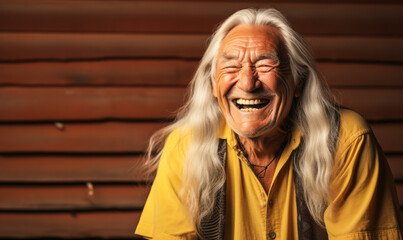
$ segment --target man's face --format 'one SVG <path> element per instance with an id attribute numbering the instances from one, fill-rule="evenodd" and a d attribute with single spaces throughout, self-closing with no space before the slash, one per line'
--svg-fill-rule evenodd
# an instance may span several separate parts
<path id="1" fill-rule="evenodd" d="M 283 41 L 277 28 L 269 26 L 259 26 L 239 25 L 230 31 L 221 44 L 219 50 L 216 64 L 215 83 L 213 80 L 213 87 L 214 95 L 218 100 L 219 104 L 228 124 L 235 132 L 244 137 L 252 138 L 269 135 L 274 133 L 282 123 L 288 114 L 293 100 L 295 88 L 289 69 L 289 64 Z"/>

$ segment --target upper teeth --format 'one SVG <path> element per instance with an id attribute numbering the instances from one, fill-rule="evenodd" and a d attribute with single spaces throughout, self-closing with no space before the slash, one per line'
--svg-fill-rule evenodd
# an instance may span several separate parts
<path id="1" fill-rule="evenodd" d="M 236 102 L 237 104 L 246 105 L 251 105 L 262 104 L 264 101 L 261 99 L 254 99 L 250 100 L 244 99 L 237 99 Z"/>

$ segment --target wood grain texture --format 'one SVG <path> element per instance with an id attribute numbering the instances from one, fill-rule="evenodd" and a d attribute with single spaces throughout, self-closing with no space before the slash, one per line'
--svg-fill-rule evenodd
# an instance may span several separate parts
<path id="1" fill-rule="evenodd" d="M 159 57 L 170 58 L 186 58 L 190 59 L 201 58 L 207 46 L 207 39 L 209 35 L 193 34 L 101 34 L 83 33 L 79 34 L 69 33 L 0 33 L 0 61 L 43 61 L 52 60 L 62 61 L 103 59 L 108 58 L 122 59 L 127 58 L 155 58 Z M 402 37 L 366 37 L 344 36 L 335 37 L 323 36 L 306 36 L 305 39 L 312 48 L 314 57 L 319 60 L 358 61 L 374 61 L 403 62 Z"/>
<path id="2" fill-rule="evenodd" d="M 100 153 L 117 152 L 141 152 L 145 150 L 150 136 L 165 124 L 155 123 L 105 122 L 100 123 L 64 123 L 62 130 L 59 124 L 4 124 L 0 125 L 0 152 L 73 152 L 77 153 L 84 152 Z"/>
<path id="3" fill-rule="evenodd" d="M 403 67 L 400 65 L 374 64 L 358 63 L 333 63 L 319 62 L 317 65 L 319 73 L 321 74 L 329 85 L 333 87 L 346 87 L 363 88 L 374 87 L 378 88 L 385 87 L 403 87 Z"/>
<path id="4" fill-rule="evenodd" d="M 44 62 L 24 63 L 16 64 L 12 63 L 8 64 L 6 63 L 0 64 L 0 85 L 21 85 L 36 86 L 40 85 L 45 86 L 95 86 L 99 85 L 104 86 L 186 86 L 190 81 L 198 63 L 197 61 L 169 60 L 106 60 L 102 61 L 66 62 Z"/>
<path id="5" fill-rule="evenodd" d="M 397 180 L 403 180 L 403 157 L 402 155 L 398 155 L 396 156 L 387 156 L 388 163 L 393 175 L 394 179 Z M 403 201 L 403 198 L 402 199 Z M 402 204 L 403 206 L 403 203 Z"/>
<path id="6" fill-rule="evenodd" d="M 25 183 L 59 183 L 108 182 L 112 183 L 121 182 L 133 183 L 147 180 L 142 166 L 143 160 L 143 156 L 129 155 L 113 155 L 104 154 L 100 155 L 16 155 L 0 155 L 0 182 Z"/>
<path id="7" fill-rule="evenodd" d="M 403 151 L 402 138 L 403 140 L 403 124 L 399 123 L 392 123 L 388 124 L 386 123 L 383 123 L 379 124 L 372 124 L 371 127 L 378 141 L 382 148 L 385 152 L 396 152 L 398 153 Z"/>
<path id="8" fill-rule="evenodd" d="M 185 96 L 185 88 L 144 88 L 110 87 L 70 87 L 60 88 L 56 87 L 38 88 L 4 87 L 0 89 L 0 112 L 5 113 L 0 116 L 0 121 L 56 121 L 114 119 L 163 119 L 174 118 L 176 110 L 183 105 Z M 403 113 L 401 103 L 403 99 L 403 89 L 359 89 L 333 88 L 335 94 L 342 104 L 361 113 L 365 118 L 370 120 L 403 119 Z"/>
<path id="9" fill-rule="evenodd" d="M 210 33 L 216 25 L 237 10 L 250 7 L 274 7 L 282 11 L 298 31 L 305 34 L 382 35 L 403 35 L 399 22 L 403 22 L 403 9 L 402 5 L 342 4 L 276 3 L 214 2 L 169 2 L 137 1 L 116 1 L 112 4 L 107 1 L 49 1 L 41 0 L 33 2 L 26 0 L 1 0 L 0 11 L 0 31 L 50 32 L 54 31 L 61 32 L 157 32 L 184 33 Z"/>
<path id="10" fill-rule="evenodd" d="M 80 186 L 68 186 L 64 185 L 56 186 L 0 186 L 0 210 L 6 210 L 19 211 L 24 210 L 28 211 L 51 210 L 65 211 L 76 210 L 123 210 L 128 211 L 129 209 L 136 210 L 142 210 L 149 192 L 149 187 L 142 186 L 110 185 L 103 185 L 93 184 L 91 189 L 84 183 Z"/>
<path id="11" fill-rule="evenodd" d="M 165 124 L 155 123 L 137 123 L 115 122 L 108 122 L 106 123 L 75 123 L 77 124 L 69 123 L 65 125 L 63 130 L 58 129 L 55 125 L 49 124 L 1 124 L 0 127 L 0 152 L 73 152 L 77 153 L 88 152 L 95 152 L 99 153 L 112 152 L 137 152 L 144 151 L 147 145 L 148 140 L 152 133 L 161 128 Z M 382 147 L 386 152 L 403 152 L 403 147 L 401 141 L 403 138 L 403 124 L 399 123 L 387 124 L 382 123 L 380 124 L 371 124 L 372 128 Z"/>
<path id="12" fill-rule="evenodd" d="M 48 237 L 79 238 L 89 238 L 93 237 L 104 238 L 133 238 L 133 234 L 134 230 L 137 225 L 140 216 L 140 212 L 128 212 L 116 213 L 79 213 L 75 214 L 63 213 L 47 214 L 41 213 L 24 213 L 20 214 L 16 213 L 0 213 L 0 237 L 9 237 L 20 238 L 27 237 L 31 238 Z M 32 226 L 28 228 L 25 226 Z"/>
<path id="13" fill-rule="evenodd" d="M 339 60 L 358 61 L 374 61 L 397 62 L 402 62 L 402 56 L 398 56 L 403 52 L 402 44 L 403 42 L 403 38 L 358 37 L 306 37 L 307 43 L 312 46 L 313 56 L 318 60 L 330 60 L 334 61 Z"/>
<path id="14" fill-rule="evenodd" d="M 180 1 L 162 0 L 154 1 L 128 0 L 0 0 L 0 239 L 54 239 L 139 239 L 133 235 L 149 190 L 144 184 L 147 180 L 143 166 L 143 154 L 152 133 L 165 126 L 183 102 L 185 90 L 205 50 L 210 35 L 221 21 L 237 10 L 246 7 L 263 7 L 274 6 L 284 13 L 298 32 L 302 34 L 311 48 L 319 70 L 343 104 L 355 110 L 371 121 L 371 126 L 379 142 L 385 151 L 396 185 L 400 205 L 403 206 L 403 110 L 401 104 L 403 100 L 403 27 L 403 3 L 396 0 L 379 1 L 375 0 L 275 0 L 269 2 L 265 0 L 200 0 Z"/>
<path id="15" fill-rule="evenodd" d="M 70 211 L 87 209 L 88 210 L 94 209 L 99 211 L 104 209 L 111 210 L 124 210 L 133 209 L 142 210 L 149 192 L 149 187 L 109 186 L 101 186 L 93 185 L 92 194 L 89 194 L 90 190 L 83 184 L 83 186 L 30 186 L 14 186 L 8 187 L 0 186 L 0 193 L 2 197 L 0 200 L 0 210 L 20 210 L 30 211 L 57 210 Z M 400 205 L 403 205 L 403 183 L 397 183 L 396 187 Z"/>
<path id="16" fill-rule="evenodd" d="M 6 63 L 0 64 L 0 85 L 33 86 L 98 86 L 96 85 L 106 86 L 186 86 L 190 81 L 197 67 L 198 61 L 171 60 L 106 60 L 102 61 L 58 62 L 45 62 L 23 63 L 16 64 L 12 63 Z"/>
<path id="17" fill-rule="evenodd" d="M 397 183 L 399 184 L 396 184 L 397 195 L 399 200 L 399 203 L 402 207 L 403 203 L 403 184 L 401 183 Z"/>
<path id="18" fill-rule="evenodd" d="M 6 61 L 11 60 L 31 60 L 50 59 L 57 60 L 111 58 L 127 58 L 132 57 L 136 58 L 145 57 L 162 57 L 199 58 L 203 53 L 203 48 L 207 39 L 207 35 L 200 35 L 196 34 L 192 35 L 180 34 L 153 34 L 149 35 L 141 34 L 92 34 L 84 33 L 80 34 L 66 33 L 0 33 L 0 60 Z"/>
<path id="19" fill-rule="evenodd" d="M 336 96 L 340 101 L 342 105 L 352 109 L 363 115 L 367 120 L 382 120 L 399 119 L 403 119 L 403 107 L 401 103 L 403 102 L 403 88 L 391 89 L 344 89 L 332 89 Z"/>
<path id="20" fill-rule="evenodd" d="M 21 155 L 0 155 L 0 183 L 23 183 L 27 184 L 34 183 L 40 184 L 53 183 L 80 183 L 89 182 L 101 184 L 107 182 L 116 184 L 121 183 L 128 183 L 143 182 L 147 179 L 142 168 L 143 157 L 132 155 L 102 155 L 41 155 Z M 398 155 L 394 156 L 386 156 L 393 175 L 396 180 L 403 180 L 403 155 Z"/>
<path id="21" fill-rule="evenodd" d="M 0 85 L 7 86 L 121 86 L 186 86 L 192 78 L 199 61 L 169 60 L 105 60 L 103 61 L 56 62 L 10 63 L 0 63 Z M 317 65 L 318 69 L 330 86 L 337 87 L 403 87 L 403 68 L 399 65 L 356 63 L 340 63 L 318 62 Z"/>
<path id="22" fill-rule="evenodd" d="M 379 4 L 379 0 L 273 0 L 269 2 L 272 3 L 289 3 L 287 2 L 294 3 L 345 3 L 375 3 Z M 191 1 L 198 2 L 251 2 L 249 3 L 256 2 L 267 2 L 267 0 L 178 0 L 180 1 L 193 2 Z M 399 4 L 402 2 L 398 0 L 385 0 L 381 2 L 383 3 L 382 4 Z M 173 1 L 171 0 L 149 0 L 152 1 Z M 135 1 L 142 1 L 140 0 L 132 0 Z"/>
<path id="23" fill-rule="evenodd" d="M 106 238 L 110 237 L 121 238 L 132 238 L 134 235 L 134 231 L 139 219 L 141 212 L 137 211 L 128 211 L 126 212 L 93 212 L 85 213 L 86 212 L 57 213 L 0 213 L 0 238 L 38 238 L 42 237 L 55 238 Z"/>
<path id="24" fill-rule="evenodd" d="M 83 87 L 79 88 L 0 88 L 0 112 L 6 113 L 1 115 L 0 120 L 36 120 L 40 119 L 63 120 L 106 119 L 155 119 L 170 118 L 174 117 L 177 110 L 183 103 L 185 91 L 185 88 L 100 88 Z"/>

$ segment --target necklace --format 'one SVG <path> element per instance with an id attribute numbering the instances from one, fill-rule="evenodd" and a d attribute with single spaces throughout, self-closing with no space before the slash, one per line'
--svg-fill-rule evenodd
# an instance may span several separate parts
<path id="1" fill-rule="evenodd" d="M 239 138 L 237 134 L 236 137 L 236 138 L 238 142 L 239 148 L 245 158 L 246 159 L 249 166 L 258 178 L 264 178 L 266 174 L 266 172 L 268 168 L 274 161 L 276 159 L 280 156 L 284 149 L 286 144 L 284 142 L 282 145 L 270 162 L 266 165 L 256 165 L 251 163 L 249 159 L 248 155 L 242 143 L 241 143 Z"/>
<path id="2" fill-rule="evenodd" d="M 249 165 L 252 169 L 257 177 L 260 178 L 264 178 L 266 173 L 267 168 L 270 166 L 277 157 L 276 154 L 271 161 L 265 166 L 252 164 L 249 160 L 248 158 L 247 160 Z"/>

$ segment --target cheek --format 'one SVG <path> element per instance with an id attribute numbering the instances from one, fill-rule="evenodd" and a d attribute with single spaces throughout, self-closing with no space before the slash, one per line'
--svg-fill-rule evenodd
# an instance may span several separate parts
<path id="1" fill-rule="evenodd" d="M 222 100 L 226 99 L 226 96 L 227 94 L 236 82 L 235 77 L 231 75 L 219 73 L 215 76 L 216 81 L 215 84 L 216 85 L 215 90 L 215 94 L 217 94 L 217 98 Z"/>
<path id="2" fill-rule="evenodd" d="M 278 93 L 281 88 L 281 80 L 279 75 L 277 74 L 263 74 L 258 76 L 259 81 L 261 81 L 265 87 L 265 89 L 266 89 L 274 93 Z"/>
<path id="3" fill-rule="evenodd" d="M 280 111 L 284 114 L 288 114 L 288 112 L 292 104 L 294 97 L 295 86 L 294 85 L 292 81 L 292 79 L 285 79 L 281 78 L 278 82 L 278 93 L 280 97 L 279 102 Z"/>
<path id="4" fill-rule="evenodd" d="M 282 74 L 277 73 L 275 76 L 275 81 L 273 81 L 273 87 L 277 93 L 282 95 L 283 101 L 291 97 L 292 97 L 295 87 L 290 75 L 288 74 Z"/>

